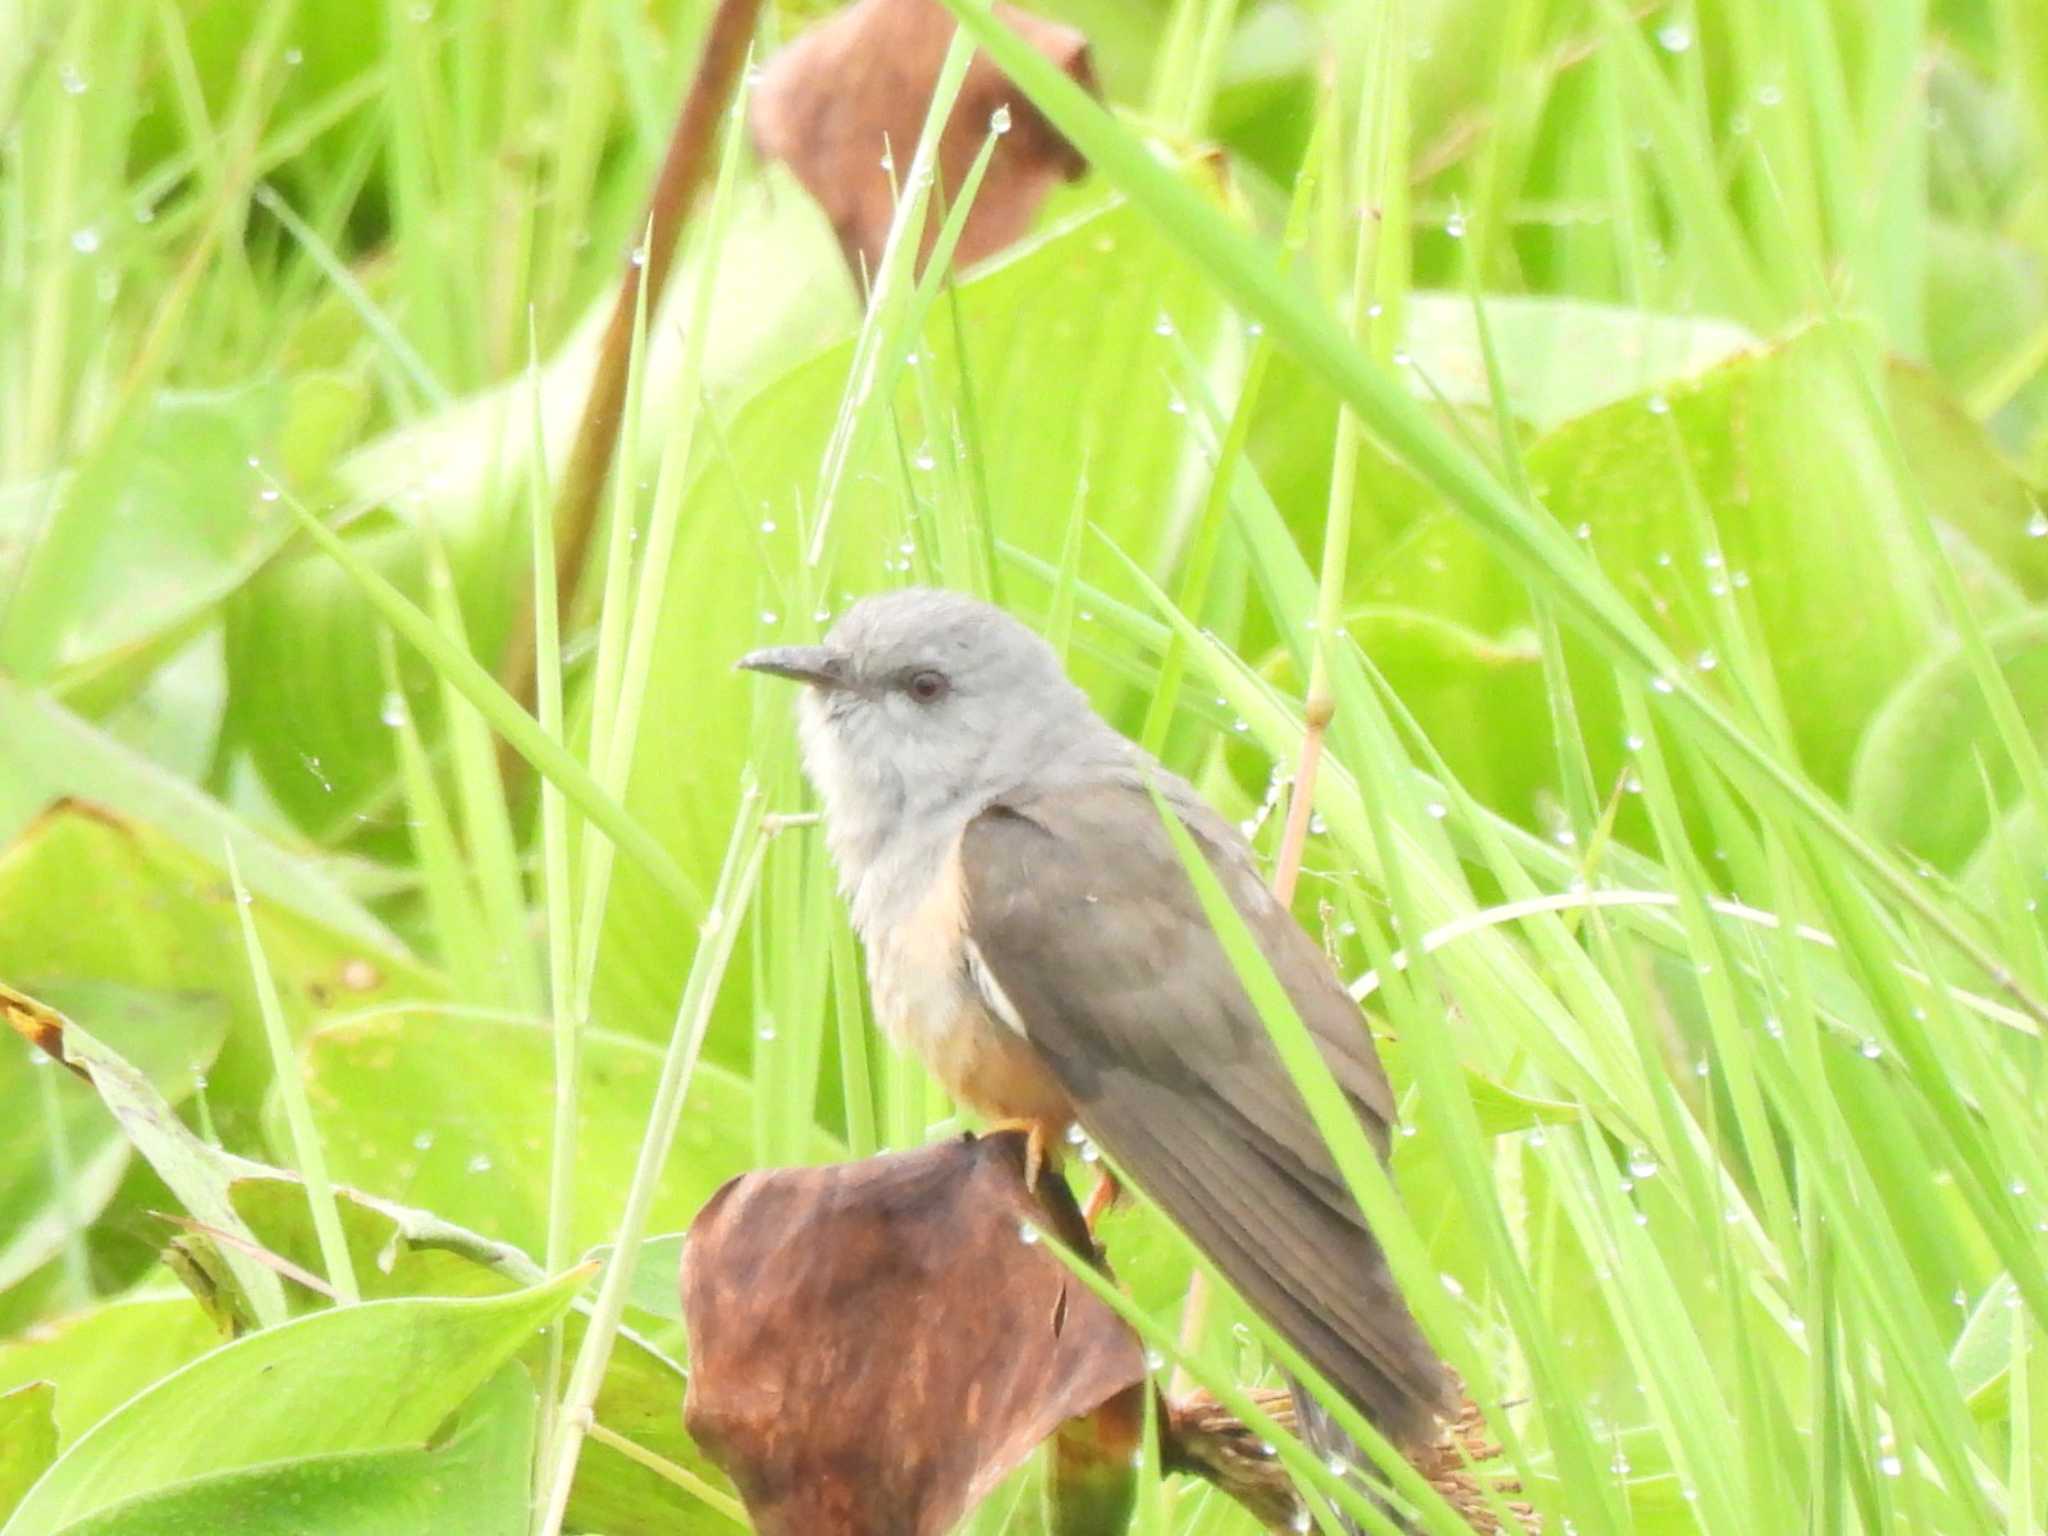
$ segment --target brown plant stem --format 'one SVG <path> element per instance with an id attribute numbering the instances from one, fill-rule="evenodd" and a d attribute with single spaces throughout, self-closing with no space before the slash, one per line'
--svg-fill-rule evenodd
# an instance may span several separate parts
<path id="1" fill-rule="evenodd" d="M 651 315 L 661 301 L 682 229 L 713 164 L 718 127 L 731 103 L 758 21 L 762 0 L 720 0 L 712 19 L 694 79 L 682 107 L 621 278 L 554 511 L 557 600 L 560 611 L 568 612 L 588 560 L 602 495 L 617 449 L 641 286 L 646 283 L 646 308 Z M 522 600 L 501 660 L 500 681 L 528 710 L 532 708 L 536 658 L 533 608 L 530 595 Z M 516 771 L 517 756 L 506 755 L 506 772 Z"/>

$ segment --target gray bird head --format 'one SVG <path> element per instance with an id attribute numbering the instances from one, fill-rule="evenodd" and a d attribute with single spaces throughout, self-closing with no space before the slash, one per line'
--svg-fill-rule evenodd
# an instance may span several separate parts
<path id="1" fill-rule="evenodd" d="M 844 614 L 819 646 L 771 648 L 748 654 L 737 666 L 803 682 L 798 718 L 805 769 L 824 801 L 829 840 L 850 895 L 879 861 L 917 858 L 929 847 L 947 848 L 963 823 L 1007 792 L 1127 760 L 1134 749 L 1095 714 L 1084 694 L 1067 679 L 1051 646 L 1001 610 L 956 592 L 908 589 L 861 600 Z"/>

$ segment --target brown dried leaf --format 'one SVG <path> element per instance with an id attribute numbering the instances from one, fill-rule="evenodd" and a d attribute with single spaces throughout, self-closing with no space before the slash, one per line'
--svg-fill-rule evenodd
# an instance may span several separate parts
<path id="1" fill-rule="evenodd" d="M 738 1485 L 756 1529 L 768 1536 L 939 1536 L 1062 1425 L 1090 1413 L 1144 1381 L 1143 1351 L 1131 1331 L 1043 1246 L 1019 1239 L 1027 1223 L 1087 1252 L 1088 1235 L 1060 1179 L 1044 1177 L 1037 1200 L 1024 1190 L 1022 1136 L 1005 1133 L 835 1166 L 750 1173 L 725 1186 L 700 1213 L 684 1250 L 681 1284 L 692 1366 L 685 1415 L 690 1434 Z"/>
<path id="2" fill-rule="evenodd" d="M 771 62 L 752 101 L 752 127 L 763 154 L 785 161 L 829 216 L 856 279 L 877 269 L 895 205 L 891 174 L 881 164 L 887 152 L 907 171 L 956 22 L 937 0 L 859 0 L 803 34 Z M 1002 250 L 1024 234 L 1040 202 L 1057 182 L 1078 177 L 1086 162 L 982 52 L 975 53 L 940 142 L 939 167 L 948 205 L 957 193 L 999 109 L 1008 108 L 1011 126 L 998 145 L 962 233 L 954 258 L 963 267 Z M 997 17 L 1085 87 L 1095 89 L 1085 39 L 1077 31 L 999 4 Z M 936 233 L 936 219 L 927 224 L 925 251 Z"/>

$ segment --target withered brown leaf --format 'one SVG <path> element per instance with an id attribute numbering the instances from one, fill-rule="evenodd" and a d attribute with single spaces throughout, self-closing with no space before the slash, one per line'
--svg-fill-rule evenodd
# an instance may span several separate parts
<path id="1" fill-rule="evenodd" d="M 785 161 L 829 216 L 855 278 L 877 270 L 896 197 L 884 157 L 893 155 L 898 181 L 908 168 L 956 24 L 938 0 L 858 0 L 806 32 L 771 61 L 752 101 L 752 127 L 763 154 Z M 1000 109 L 1010 118 L 965 224 L 954 258 L 963 267 L 1004 249 L 1025 233 L 1040 202 L 1057 182 L 1079 176 L 1085 162 L 986 56 L 975 53 L 938 149 L 941 187 L 950 206 Z M 1095 88 L 1086 41 L 1070 28 L 997 4 L 996 16 L 1080 83 Z M 921 256 L 928 253 L 939 221 L 930 219 Z"/>
<path id="2" fill-rule="evenodd" d="M 1040 1201 L 1024 1189 L 1022 1136 L 1003 1134 L 827 1167 L 753 1172 L 728 1183 L 701 1212 L 685 1247 L 680 1281 L 692 1361 L 685 1417 L 694 1439 L 733 1479 L 764 1536 L 939 1536 L 1060 1427 L 1138 1389 L 1146 1373 L 1141 1346 L 1126 1326 L 1049 1251 L 1021 1234 L 1038 1227 L 1087 1252 L 1087 1232 L 1060 1179 L 1041 1178 Z"/>

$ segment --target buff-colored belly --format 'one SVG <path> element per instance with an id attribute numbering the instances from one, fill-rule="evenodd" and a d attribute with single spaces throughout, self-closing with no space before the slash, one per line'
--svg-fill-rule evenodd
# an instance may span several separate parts
<path id="1" fill-rule="evenodd" d="M 919 1058 L 954 1100 L 992 1119 L 1032 1122 L 1057 1137 L 1074 1118 L 1070 1099 L 1027 1039 L 988 1010 L 972 980 L 964 956 L 964 910 L 957 862 L 949 862 L 934 882 L 931 894 L 911 917 L 869 937 L 869 979 L 878 1021 L 897 1048 Z"/>

